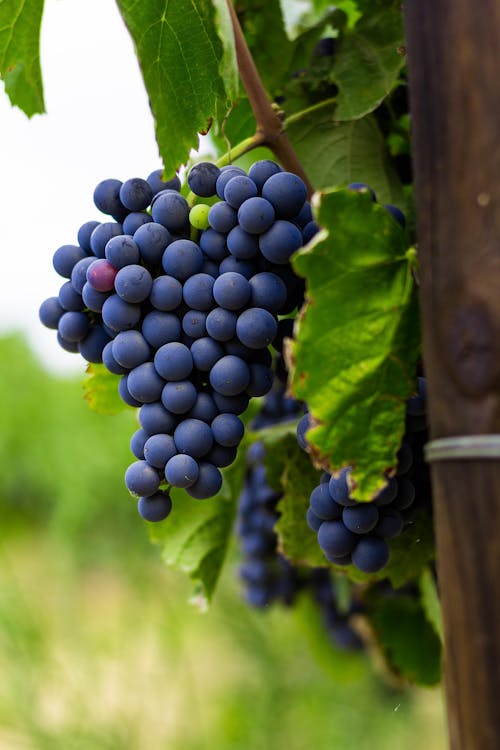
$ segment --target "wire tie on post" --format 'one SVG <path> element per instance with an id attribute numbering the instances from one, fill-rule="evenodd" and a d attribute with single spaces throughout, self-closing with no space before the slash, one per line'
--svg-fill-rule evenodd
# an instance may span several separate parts
<path id="1" fill-rule="evenodd" d="M 453 436 L 435 439 L 427 443 L 424 447 L 424 454 L 426 462 L 461 460 L 500 459 L 500 434 L 486 434 L 482 435 Z"/>

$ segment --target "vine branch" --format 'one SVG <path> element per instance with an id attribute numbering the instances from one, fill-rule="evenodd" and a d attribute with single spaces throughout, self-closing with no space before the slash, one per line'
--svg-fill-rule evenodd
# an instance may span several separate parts
<path id="1" fill-rule="evenodd" d="M 272 107 L 263 85 L 242 31 L 238 18 L 231 1 L 227 0 L 234 33 L 236 53 L 240 77 L 246 92 L 256 120 L 257 128 L 256 135 L 261 137 L 263 145 L 267 146 L 286 169 L 300 176 L 306 185 L 309 198 L 314 190 L 303 168 L 283 127 L 282 121 Z"/>

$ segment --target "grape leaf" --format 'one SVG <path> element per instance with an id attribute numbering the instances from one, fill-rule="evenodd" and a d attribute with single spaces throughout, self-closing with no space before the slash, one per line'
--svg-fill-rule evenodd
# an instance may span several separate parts
<path id="1" fill-rule="evenodd" d="M 119 377 L 111 373 L 101 364 L 88 364 L 86 370 L 86 374 L 83 380 L 84 398 L 89 404 L 91 409 L 98 413 L 106 415 L 114 415 L 126 410 L 132 409 L 121 398 L 118 391 L 118 387 Z"/>
<path id="2" fill-rule="evenodd" d="M 198 146 L 197 132 L 206 131 L 217 111 L 227 111 L 227 101 L 236 96 L 236 73 L 233 36 L 229 31 L 227 15 L 222 0 L 213 3 L 209 0 L 197 2 L 190 0 L 151 0 L 145 4 L 133 0 L 117 0 L 122 16 L 133 39 L 155 122 L 157 139 L 166 174 L 171 174 L 187 159 L 191 148 Z"/>
<path id="3" fill-rule="evenodd" d="M 427 619 L 419 601 L 407 595 L 398 595 L 389 597 L 373 597 L 368 611 L 379 646 L 391 670 L 401 677 L 416 685 L 431 686 L 438 684 L 441 676 L 441 643 L 433 628 Z"/>
<path id="4" fill-rule="evenodd" d="M 292 392 L 296 398 L 307 402 L 315 425 L 306 433 L 315 459 L 335 472 L 347 465 L 353 466 L 351 476 L 355 484 L 353 495 L 359 501 L 371 500 L 385 484 L 384 473 L 396 466 L 396 455 L 404 432 L 405 402 L 415 388 L 415 370 L 420 341 L 417 297 L 407 250 L 407 234 L 385 209 L 371 200 L 370 195 L 340 189 L 316 194 L 315 207 L 318 222 L 323 228 L 308 246 L 294 256 L 293 264 L 296 271 L 307 279 L 306 305 L 296 324 L 296 340 L 291 343 L 289 354 Z"/>
<path id="5" fill-rule="evenodd" d="M 444 641 L 443 626 L 441 608 L 435 580 L 430 568 L 426 567 L 422 572 L 420 576 L 419 583 L 422 606 L 427 619 L 440 639 L 442 644 Z"/>
<path id="6" fill-rule="evenodd" d="M 237 500 L 241 490 L 246 467 L 245 454 L 249 439 L 245 436 L 238 450 L 238 455 L 234 463 L 223 471 L 224 479 L 223 486 L 217 495 L 206 500 L 193 499 L 183 490 L 175 489 L 171 491 L 173 506 L 170 516 L 161 523 L 148 524 L 152 541 L 161 546 L 163 559 L 168 565 L 189 574 L 201 588 L 197 601 L 201 604 L 208 603 L 212 597 L 225 559 L 231 535 L 237 506 Z"/>
<path id="7" fill-rule="evenodd" d="M 309 457 L 299 446 L 294 432 L 266 449 L 266 473 L 269 484 L 277 491 L 284 492 L 276 508 L 281 515 L 274 528 L 279 538 L 279 546 L 284 555 L 296 564 L 303 564 L 311 566 L 324 566 L 328 564 L 318 544 L 316 535 L 307 525 L 306 516 L 310 495 L 313 489 L 319 482 L 319 473 L 312 465 Z"/>
<path id="8" fill-rule="evenodd" d="M 40 64 L 39 42 L 41 21 L 43 12 L 43 0 L 3 0 L 0 4 L 0 77 L 4 80 L 5 90 L 14 106 L 18 106 L 29 117 L 35 114 L 45 112 L 42 78 Z"/>
<path id="9" fill-rule="evenodd" d="M 363 182 L 369 184 L 374 190 L 382 203 L 391 203 L 404 209 L 405 200 L 401 183 L 389 158 L 384 140 L 375 119 L 371 116 L 345 123 L 335 123 L 334 118 L 334 108 L 331 103 L 288 118 L 286 122 L 286 129 L 307 175 L 316 189 L 344 186 L 352 182 Z"/>
<path id="10" fill-rule="evenodd" d="M 397 83 L 400 72 L 405 63 L 402 13 L 400 0 L 370 0 L 369 12 L 364 13 L 352 29 L 347 29 L 340 39 L 330 79 L 339 87 L 335 120 L 350 120 L 360 118 L 375 109 L 391 91 Z"/>

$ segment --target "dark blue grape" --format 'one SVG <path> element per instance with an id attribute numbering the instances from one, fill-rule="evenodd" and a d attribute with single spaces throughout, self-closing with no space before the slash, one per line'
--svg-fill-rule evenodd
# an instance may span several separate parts
<path id="1" fill-rule="evenodd" d="M 193 359 L 190 351 L 184 344 L 177 342 L 173 342 L 165 344 L 159 348 L 154 357 L 154 366 L 159 374 L 168 381 L 177 381 L 184 380 L 190 375 L 193 368 Z"/>
<path id="2" fill-rule="evenodd" d="M 196 273 L 188 278 L 185 282 L 183 288 L 183 296 L 185 303 L 195 310 L 208 311 L 212 309 L 214 302 L 213 292 L 214 280 L 210 275 L 203 273 Z"/>
<path id="3" fill-rule="evenodd" d="M 216 231 L 213 229 L 209 228 L 202 232 L 199 240 L 201 249 L 206 256 L 213 261 L 218 262 L 222 261 L 228 254 L 226 239 L 226 235 Z"/>
<path id="4" fill-rule="evenodd" d="M 251 289 L 249 282 L 243 275 L 233 272 L 227 272 L 219 276 L 215 281 L 213 287 L 213 295 L 218 305 L 228 310 L 238 310 L 244 307 L 250 299 Z"/>
<path id="5" fill-rule="evenodd" d="M 39 318 L 42 324 L 48 328 L 53 329 L 57 329 L 59 321 L 65 311 L 59 301 L 58 297 L 50 297 L 43 301 L 39 309 Z"/>
<path id="6" fill-rule="evenodd" d="M 142 325 L 142 333 L 147 342 L 156 350 L 165 344 L 179 341 L 181 334 L 181 324 L 176 314 L 157 311 L 152 311 L 144 317 Z"/>
<path id="7" fill-rule="evenodd" d="M 94 203 L 99 210 L 103 213 L 112 216 L 118 220 L 122 220 L 128 212 L 121 202 L 119 197 L 122 184 L 120 180 L 110 178 L 102 181 L 96 186 L 93 196 Z"/>
<path id="8" fill-rule="evenodd" d="M 147 181 L 141 178 L 130 178 L 124 182 L 120 188 L 119 197 L 122 204 L 130 211 L 142 211 L 148 207 L 153 197 L 153 190 Z"/>
<path id="9" fill-rule="evenodd" d="M 294 217 L 294 221 L 304 230 L 307 225 L 313 220 L 312 208 L 310 203 L 306 201 L 303 206 L 299 213 Z"/>
<path id="10" fill-rule="evenodd" d="M 190 381 L 185 380 L 183 381 L 168 382 L 163 389 L 161 396 L 162 403 L 166 409 L 174 414 L 185 414 L 193 408 L 196 402 L 197 396 L 197 392 L 194 384 Z"/>
<path id="11" fill-rule="evenodd" d="M 252 349 L 259 349 L 265 347 L 271 343 L 275 336 L 277 331 L 277 322 L 275 317 L 268 311 L 258 307 L 252 307 L 242 312 L 238 317 L 236 328 L 237 337 L 244 345 Z"/>
<path id="12" fill-rule="evenodd" d="M 226 184 L 224 190 L 224 198 L 227 203 L 235 209 L 238 209 L 248 198 L 256 197 L 258 192 L 255 184 L 247 175 L 235 175 Z"/>
<path id="13" fill-rule="evenodd" d="M 152 304 L 157 310 L 164 311 L 172 311 L 179 307 L 182 301 L 182 284 L 176 279 L 168 275 L 163 275 L 154 279 L 150 295 L 150 300 Z"/>
<path id="14" fill-rule="evenodd" d="M 199 464 L 199 474 L 197 480 L 186 488 L 187 493 L 191 496 L 197 499 L 204 499 L 212 497 L 218 493 L 222 485 L 222 476 L 218 468 L 207 461 L 204 461 Z"/>
<path id="15" fill-rule="evenodd" d="M 348 477 L 351 470 L 349 467 L 342 470 L 337 478 L 332 476 L 329 482 L 329 490 L 332 497 L 336 502 L 345 507 L 355 506 L 357 502 L 350 497 L 350 490 L 348 482 Z"/>
<path id="16" fill-rule="evenodd" d="M 105 301 L 110 297 L 110 292 L 100 292 L 94 289 L 88 281 L 83 285 L 81 297 L 85 307 L 94 312 L 101 312 Z"/>
<path id="17" fill-rule="evenodd" d="M 249 362 L 250 376 L 250 381 L 245 391 L 252 397 L 260 397 L 266 395 L 271 390 L 273 382 L 274 376 L 273 370 L 266 365 L 254 362 Z"/>
<path id="18" fill-rule="evenodd" d="M 82 311 L 85 305 L 81 295 L 76 292 L 70 281 L 66 281 L 59 289 L 58 300 L 60 304 L 65 311 Z"/>
<path id="19" fill-rule="evenodd" d="M 383 539 L 373 536 L 365 536 L 360 538 L 352 553 L 352 563 L 361 571 L 365 573 L 375 573 L 381 570 L 387 565 L 390 555 L 389 547 Z"/>
<path id="20" fill-rule="evenodd" d="M 199 246 L 191 240 L 184 239 L 176 240 L 169 244 L 163 254 L 162 263 L 164 269 L 166 273 L 183 282 L 195 274 L 200 273 L 203 265 L 203 254 Z"/>
<path id="21" fill-rule="evenodd" d="M 128 389 L 133 398 L 141 404 L 155 402 L 159 400 L 161 396 L 164 384 L 164 380 L 159 376 L 154 367 L 152 362 L 147 361 L 133 368 L 128 375 L 127 384 Z"/>
<path id="22" fill-rule="evenodd" d="M 253 359 L 254 351 L 245 346 L 236 338 L 236 337 L 228 341 L 223 343 L 223 347 L 226 354 L 230 354 L 239 357 L 244 360 L 248 363 Z"/>
<path id="23" fill-rule="evenodd" d="M 319 231 L 319 225 L 314 221 L 310 221 L 304 228 L 302 232 L 302 242 L 305 246 Z"/>
<path id="24" fill-rule="evenodd" d="M 307 190 L 304 183 L 301 178 L 292 173 L 283 171 L 270 176 L 262 186 L 262 197 L 268 200 L 272 205 L 278 218 L 287 219 L 295 217 L 301 210 L 307 197 Z"/>
<path id="25" fill-rule="evenodd" d="M 324 521 L 318 532 L 318 541 L 319 545 L 323 551 L 332 557 L 342 557 L 349 554 L 353 551 L 358 537 L 346 528 L 342 521 Z"/>
<path id="26" fill-rule="evenodd" d="M 284 264 L 288 262 L 293 254 L 302 246 L 303 240 L 301 231 L 292 222 L 281 220 L 277 220 L 271 227 L 259 237 L 259 245 L 262 255 L 269 261 L 276 264 Z"/>
<path id="27" fill-rule="evenodd" d="M 214 261 L 208 259 L 203 262 L 202 272 L 212 276 L 214 279 L 218 277 L 219 273 L 219 265 Z"/>
<path id="28" fill-rule="evenodd" d="M 398 481 L 393 477 L 388 479 L 386 486 L 379 492 L 375 499 L 376 505 L 381 506 L 387 505 L 391 503 L 395 498 L 397 494 L 398 490 Z"/>
<path id="29" fill-rule="evenodd" d="M 91 253 L 92 251 L 90 240 L 91 235 L 94 230 L 100 223 L 100 222 L 92 220 L 93 221 L 88 221 L 81 225 L 78 231 L 77 236 L 78 243 L 87 253 Z"/>
<path id="30" fill-rule="evenodd" d="M 384 508 L 380 513 L 380 517 L 378 522 L 374 529 L 374 534 L 383 538 L 393 538 L 399 536 L 403 530 L 404 524 L 403 517 L 398 511 L 391 508 Z"/>
<path id="31" fill-rule="evenodd" d="M 123 401 L 130 406 L 135 407 L 141 407 L 141 402 L 135 399 L 130 392 L 128 388 L 128 374 L 124 374 L 119 382 L 118 387 L 119 394 Z"/>
<path id="32" fill-rule="evenodd" d="M 91 256 L 87 256 L 76 263 L 71 274 L 71 283 L 76 292 L 82 295 L 83 288 L 87 280 L 87 271 L 90 265 L 96 261 L 95 257 Z"/>
<path id="33" fill-rule="evenodd" d="M 128 490 L 132 493 L 136 495 L 148 497 L 154 494 L 158 489 L 160 481 L 158 471 L 143 460 L 138 460 L 130 465 L 127 469 L 125 475 L 125 483 Z"/>
<path id="34" fill-rule="evenodd" d="M 155 493 L 151 496 L 147 497 L 140 497 L 138 501 L 138 512 L 144 520 L 151 522 L 159 522 L 167 518 L 172 509 L 172 503 L 169 492 L 161 491 Z"/>
<path id="35" fill-rule="evenodd" d="M 271 203 L 264 198 L 258 197 L 252 197 L 242 203 L 238 211 L 238 220 L 239 224 L 244 231 L 252 235 L 259 235 L 270 229 L 275 219 L 275 211 Z"/>
<path id="36" fill-rule="evenodd" d="M 152 205 L 152 216 L 154 221 L 161 224 L 171 232 L 175 233 L 183 230 L 189 222 L 189 206 L 185 198 L 177 192 L 173 191 L 159 193 L 155 198 Z"/>
<path id="37" fill-rule="evenodd" d="M 148 463 L 154 467 L 163 470 L 170 459 L 178 452 L 172 436 L 168 434 L 156 434 L 147 437 L 144 446 L 144 456 Z"/>
<path id="38" fill-rule="evenodd" d="M 227 184 L 233 177 L 242 175 L 246 177 L 244 170 L 239 167 L 232 165 L 227 165 L 227 167 L 223 167 L 220 171 L 221 172 L 216 182 L 216 193 L 218 197 L 222 200 L 224 199 L 224 191 Z"/>
<path id="39" fill-rule="evenodd" d="M 237 273 L 243 276 L 248 280 L 260 270 L 259 263 L 251 259 L 245 260 L 237 258 L 232 255 L 228 255 L 219 265 L 219 276 L 225 273 Z"/>
<path id="40" fill-rule="evenodd" d="M 185 454 L 177 454 L 169 460 L 165 468 L 165 477 L 168 483 L 173 486 L 186 489 L 192 485 L 198 479 L 199 473 L 199 467 L 197 462 L 192 457 Z"/>
<path id="41" fill-rule="evenodd" d="M 323 519 L 319 518 L 313 511 L 311 507 L 309 507 L 306 514 L 306 520 L 308 525 L 310 529 L 316 533 L 318 532 L 320 527 L 323 522 Z"/>
<path id="42" fill-rule="evenodd" d="M 137 230 L 142 226 L 149 223 L 153 223 L 152 217 L 146 212 L 142 211 L 137 211 L 129 214 L 123 221 L 122 228 L 123 226 L 123 233 L 129 235 L 134 235 Z"/>
<path id="43" fill-rule="evenodd" d="M 397 479 L 398 489 L 396 496 L 391 504 L 391 508 L 401 511 L 406 510 L 413 504 L 416 494 L 415 486 L 410 480 L 405 477 L 401 477 Z"/>
<path id="44" fill-rule="evenodd" d="M 378 507 L 372 503 L 362 503 L 355 506 L 343 507 L 342 520 L 347 529 L 357 534 L 365 534 L 373 530 L 377 524 L 379 517 Z"/>
<path id="45" fill-rule="evenodd" d="M 150 356 L 150 347 L 147 341 L 139 331 L 133 330 L 129 330 L 118 333 L 112 344 L 112 355 L 115 361 L 121 366 L 130 370 L 147 361 Z"/>
<path id="46" fill-rule="evenodd" d="M 249 397 L 246 393 L 242 393 L 235 396 L 224 396 L 213 389 L 212 396 L 214 401 L 221 413 L 225 413 L 242 414 L 247 408 L 249 401 Z"/>
<path id="47" fill-rule="evenodd" d="M 132 264 L 139 264 L 140 260 L 140 254 L 139 249 L 132 237 L 128 235 L 120 234 L 109 239 L 105 246 L 104 254 L 106 258 L 112 265 L 116 269 L 121 269 Z"/>
<path id="48" fill-rule="evenodd" d="M 277 332 L 275 337 L 273 340 L 272 345 L 277 351 L 281 353 L 283 352 L 284 342 L 285 338 L 294 338 L 294 330 L 295 320 L 292 318 L 286 318 L 278 321 L 277 328 Z"/>
<path id="49" fill-rule="evenodd" d="M 253 234 L 250 234 L 242 229 L 240 225 L 237 225 L 231 230 L 227 236 L 227 245 L 228 249 L 233 256 L 240 260 L 247 260 L 255 257 L 259 251 L 259 244 L 257 236 Z"/>
<path id="50" fill-rule="evenodd" d="M 139 421 L 142 427 L 148 435 L 163 433 L 173 435 L 177 422 L 177 417 L 165 409 L 161 402 L 157 401 L 142 405 L 139 411 Z"/>
<path id="51" fill-rule="evenodd" d="M 207 454 L 213 443 L 213 437 L 211 427 L 203 421 L 198 419 L 187 418 L 180 422 L 176 428 L 174 434 L 175 445 L 179 453 L 185 453 L 195 458 L 200 458 Z"/>
<path id="52" fill-rule="evenodd" d="M 133 328 L 139 323 L 141 316 L 141 305 L 129 303 L 120 298 L 117 294 L 113 294 L 106 299 L 102 307 L 102 318 L 106 326 L 117 332 L 127 330 Z"/>
<path id="53" fill-rule="evenodd" d="M 312 492 L 310 498 L 310 507 L 316 516 L 323 520 L 338 520 L 342 515 L 343 507 L 333 500 L 329 492 L 328 483 L 320 483 Z"/>
<path id="54" fill-rule="evenodd" d="M 218 414 L 218 410 L 212 397 L 207 393 L 201 392 L 197 394 L 196 401 L 192 409 L 188 412 L 187 416 L 188 418 L 200 420 L 210 425 L 214 419 Z"/>
<path id="55" fill-rule="evenodd" d="M 220 344 L 211 337 L 204 336 L 194 341 L 191 346 L 190 349 L 194 365 L 200 372 L 209 372 L 216 362 L 224 356 L 224 351 Z"/>
<path id="56" fill-rule="evenodd" d="M 139 303 L 148 298 L 152 288 L 153 281 L 151 275 L 147 269 L 140 265 L 132 264 L 118 270 L 114 284 L 116 292 L 124 301 L 131 303 Z"/>
<path id="57" fill-rule="evenodd" d="M 96 363 L 102 363 L 102 352 L 104 347 L 111 339 L 101 325 L 94 325 L 90 327 L 88 334 L 85 337 L 85 338 L 78 342 L 78 350 L 83 357 L 89 362 Z"/>
<path id="58" fill-rule="evenodd" d="M 283 171 L 281 166 L 271 160 L 258 160 L 252 164 L 249 170 L 248 175 L 256 185 L 259 191 L 262 191 L 263 186 L 267 179 L 273 175 Z"/>
<path id="59" fill-rule="evenodd" d="M 216 194 L 216 183 L 221 171 L 215 164 L 208 162 L 199 162 L 192 167 L 188 174 L 188 186 L 192 192 L 201 197 L 210 197 Z"/>
<path id="60" fill-rule="evenodd" d="M 145 264 L 149 267 L 154 267 L 160 265 L 165 250 L 172 240 L 170 232 L 162 225 L 151 220 L 151 221 L 138 227 L 133 234 L 133 239 L 139 249 L 140 255 Z"/>
<path id="61" fill-rule="evenodd" d="M 244 434 L 244 426 L 242 421 L 233 413 L 221 413 L 212 421 L 211 426 L 212 431 L 215 441 L 219 444 L 226 447 L 235 447 L 239 445 Z"/>
<path id="62" fill-rule="evenodd" d="M 137 459 L 141 460 L 145 460 L 144 451 L 144 446 L 149 436 L 144 429 L 140 428 L 134 432 L 130 440 L 130 449 L 133 454 Z"/>
<path id="63" fill-rule="evenodd" d="M 113 355 L 112 348 L 114 342 L 112 340 L 107 343 L 103 349 L 102 354 L 102 359 L 103 363 L 108 370 L 110 372 L 117 375 L 121 375 L 129 373 L 129 368 L 124 367 L 118 363 L 115 359 Z"/>
<path id="64" fill-rule="evenodd" d="M 235 313 L 220 307 L 213 309 L 208 315 L 206 321 L 206 326 L 208 334 L 217 341 L 225 342 L 230 340 L 235 336 L 236 332 L 237 315 Z"/>
<path id="65" fill-rule="evenodd" d="M 89 331 L 90 323 L 88 316 L 84 312 L 68 311 L 63 314 L 59 321 L 58 328 L 59 332 L 63 339 L 73 342 L 78 342 L 85 338 Z"/>
<path id="66" fill-rule="evenodd" d="M 53 256 L 53 264 L 54 268 L 59 275 L 65 278 L 70 279 L 74 266 L 81 260 L 88 257 L 86 251 L 79 246 L 73 245 L 63 245 L 56 250 Z"/>
<path id="67" fill-rule="evenodd" d="M 306 433 L 311 426 L 310 416 L 308 412 L 301 417 L 298 423 L 297 428 L 297 441 L 302 450 L 307 451 L 309 446 L 306 437 Z"/>
<path id="68" fill-rule="evenodd" d="M 190 310 L 183 316 L 182 323 L 182 328 L 185 334 L 194 340 L 206 336 L 206 323 L 207 313 L 199 310 Z"/>
<path id="69" fill-rule="evenodd" d="M 219 201 L 210 208 L 208 216 L 208 220 L 211 228 L 220 233 L 228 233 L 237 224 L 238 220 L 236 210 L 224 201 Z"/>
<path id="70" fill-rule="evenodd" d="M 398 477 L 402 475 L 407 473 L 411 468 L 413 464 L 413 451 L 409 443 L 403 442 L 397 454 L 397 472 L 396 474 Z"/>
<path id="71" fill-rule="evenodd" d="M 254 275 L 249 281 L 251 289 L 251 294 L 250 303 L 253 307 L 262 308 L 271 312 L 276 313 L 282 308 L 286 301 L 287 297 L 287 289 L 285 284 L 281 278 L 276 274 L 268 272 L 262 272 Z"/>
<path id="72" fill-rule="evenodd" d="M 231 465 L 234 461 L 237 455 L 237 447 L 227 447 L 214 443 L 212 447 L 205 457 L 205 460 L 219 468 L 223 468 Z"/>
<path id="73" fill-rule="evenodd" d="M 170 189 L 180 191 L 181 187 L 181 182 L 177 175 L 166 181 L 163 180 L 163 170 L 160 169 L 155 170 L 148 176 L 147 181 L 152 189 L 154 195 L 164 190 Z"/>
<path id="74" fill-rule="evenodd" d="M 426 379 L 423 377 L 419 377 L 417 383 L 417 393 L 408 399 L 407 406 L 407 415 L 414 417 L 426 416 L 426 404 L 427 398 Z"/>
<path id="75" fill-rule="evenodd" d="M 78 348 L 78 343 L 65 340 L 60 334 L 61 333 L 57 332 L 57 341 L 60 347 L 66 351 L 72 353 L 78 353 L 79 349 Z"/>
<path id="76" fill-rule="evenodd" d="M 121 236 L 123 233 L 123 229 L 121 223 L 111 222 L 105 222 L 98 225 L 91 234 L 90 241 L 91 249 L 94 255 L 99 258 L 104 258 L 106 245 L 114 237 Z"/>
<path id="77" fill-rule="evenodd" d="M 226 355 L 217 361 L 211 370 L 209 375 L 210 383 L 216 392 L 224 396 L 235 396 L 242 393 L 248 386 L 250 379 L 250 372 L 247 364 L 241 358 L 231 355 Z"/>

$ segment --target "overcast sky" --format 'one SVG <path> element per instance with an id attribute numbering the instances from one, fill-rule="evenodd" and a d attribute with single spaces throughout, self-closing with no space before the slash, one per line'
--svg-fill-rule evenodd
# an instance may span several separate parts
<path id="1" fill-rule="evenodd" d="M 0 184 L 1 214 L 0 333 L 18 328 L 26 332 L 32 345 L 49 368 L 84 372 L 85 363 L 79 355 L 63 352 L 56 343 L 55 332 L 42 327 L 38 319 L 38 307 L 45 297 L 56 295 L 63 280 L 53 271 L 52 254 L 61 244 L 76 243 L 77 228 L 86 220 L 102 218 L 92 202 L 93 188 L 102 178 L 115 177 L 124 180 L 130 177 L 145 176 L 161 166 L 154 134 L 153 121 L 130 38 L 113 0 L 46 0 L 41 39 L 41 57 L 47 114 L 28 119 L 20 110 L 13 108 L 4 92 L 0 90 Z"/>

